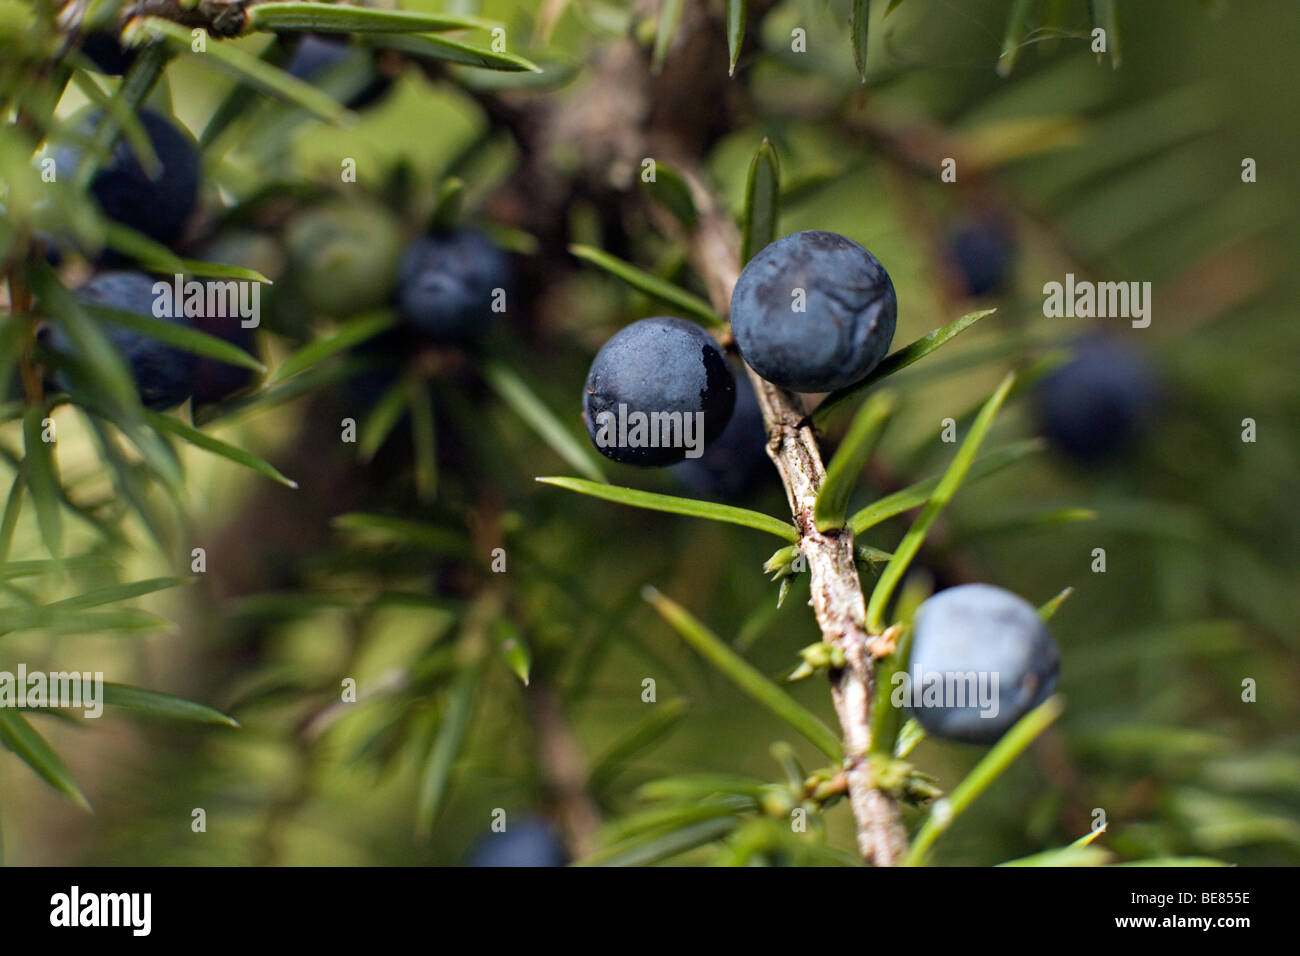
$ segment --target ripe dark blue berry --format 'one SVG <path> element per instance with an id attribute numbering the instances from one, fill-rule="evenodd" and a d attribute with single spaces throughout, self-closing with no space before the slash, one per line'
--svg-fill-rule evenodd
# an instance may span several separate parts
<path id="1" fill-rule="evenodd" d="M 971 743 L 992 744 L 1032 708 L 1046 700 L 1058 685 L 1059 650 L 1034 606 L 1011 592 L 985 584 L 965 584 L 939 592 L 923 603 L 915 615 L 908 672 L 910 691 L 906 699 L 909 710 L 928 733 L 939 738 Z"/>
<path id="2" fill-rule="evenodd" d="M 888 352 L 896 327 L 897 301 L 888 272 L 867 249 L 841 235 L 823 231 L 804 231 L 780 238 L 760 251 L 744 268 L 733 292 L 730 315 L 736 342 L 745 361 L 764 378 L 777 385 L 800 392 L 824 392 L 851 385 L 866 376 Z"/>
<path id="3" fill-rule="evenodd" d="M 1006 289 L 1010 276 L 1015 244 L 1008 227 L 999 220 L 986 218 L 967 223 L 954 232 L 949 243 L 949 255 L 958 279 L 962 294 L 968 297 L 979 297 L 999 294 Z"/>
<path id="4" fill-rule="evenodd" d="M 688 459 L 674 468 L 683 481 L 694 493 L 727 501 L 735 501 L 749 494 L 764 478 L 771 482 L 776 481 L 776 474 L 767 455 L 767 434 L 761 408 L 750 380 L 742 368 L 735 370 L 736 397 L 732 416 L 724 430 L 714 439 L 706 443 L 703 455 L 697 459 Z"/>
<path id="5" fill-rule="evenodd" d="M 151 109 L 143 109 L 137 114 L 161 166 L 155 179 L 149 177 L 125 138 L 120 136 L 113 150 L 92 181 L 90 190 L 105 216 L 166 244 L 172 244 L 179 238 L 195 205 L 199 181 L 199 158 L 194 140 L 171 120 Z M 56 152 L 56 168 L 59 181 L 72 183 L 83 154 L 80 147 L 64 147 Z M 83 129 L 89 135 L 103 114 L 95 111 Z"/>
<path id="6" fill-rule="evenodd" d="M 82 53 L 105 75 L 120 76 L 126 73 L 135 60 L 137 51 L 123 46 L 117 33 L 111 30 L 91 32 L 85 36 L 82 43 Z"/>
<path id="7" fill-rule="evenodd" d="M 1124 451 L 1139 437 L 1158 397 L 1158 389 L 1154 372 L 1140 352 L 1112 338 L 1089 340 L 1079 346 L 1071 359 L 1044 377 L 1035 388 L 1034 401 L 1043 432 L 1055 449 L 1070 458 L 1080 462 L 1095 462 Z"/>
<path id="8" fill-rule="evenodd" d="M 345 36 L 336 36 L 313 33 L 303 33 L 298 39 L 284 69 L 292 75 L 305 81 L 312 81 L 341 64 L 352 55 L 365 56 L 370 55 L 353 46 Z M 392 87 L 392 79 L 375 71 L 374 79 L 349 98 L 345 105 L 353 109 L 360 109 L 373 104 L 383 98 Z"/>
<path id="9" fill-rule="evenodd" d="M 681 319 L 658 317 L 638 321 L 617 332 L 596 355 L 586 380 L 583 397 L 584 419 L 592 442 L 601 453 L 618 462 L 647 466 L 661 466 L 683 461 L 689 453 L 699 455 L 705 444 L 721 433 L 732 416 L 735 399 L 735 380 L 717 343 L 699 326 Z"/>
<path id="10" fill-rule="evenodd" d="M 347 317 L 380 305 L 389 300 L 395 284 L 400 253 L 400 225 L 392 214 L 378 204 L 342 200 L 326 203 L 306 210 L 294 218 L 286 230 L 285 243 L 295 288 L 312 311 L 331 316 Z"/>
<path id="11" fill-rule="evenodd" d="M 155 410 L 165 410 L 180 404 L 191 395 L 198 358 L 192 353 L 177 349 L 127 329 L 105 322 L 104 328 L 130 368 L 143 406 Z M 77 296 L 83 303 L 117 309 L 154 318 L 154 304 L 157 299 L 154 290 L 156 279 L 139 272 L 109 271 L 95 276 L 77 291 Z M 56 352 L 75 355 L 75 346 L 55 327 L 46 339 L 48 346 Z M 190 326 L 190 320 L 182 316 L 163 320 Z M 55 380 L 61 384 L 65 381 L 61 373 Z"/>
<path id="12" fill-rule="evenodd" d="M 401 319 L 422 334 L 437 342 L 464 343 L 480 338 L 490 325 L 496 302 L 503 301 L 497 291 L 506 296 L 512 283 L 508 256 L 485 235 L 475 230 L 461 229 L 427 236 L 410 243 L 402 257 L 398 280 L 398 305 Z"/>
<path id="13" fill-rule="evenodd" d="M 570 862 L 568 854 L 553 827 L 545 821 L 530 818 L 517 823 L 509 824 L 504 831 L 485 833 L 476 843 L 469 856 L 469 864 L 474 867 L 564 867 Z"/>

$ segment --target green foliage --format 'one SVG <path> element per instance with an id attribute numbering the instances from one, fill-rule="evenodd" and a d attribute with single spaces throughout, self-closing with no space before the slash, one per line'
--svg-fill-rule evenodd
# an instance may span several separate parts
<path id="1" fill-rule="evenodd" d="M 841 404 L 856 397 L 886 377 L 911 365 L 942 346 L 983 318 L 992 314 L 997 310 L 989 309 L 970 313 L 906 346 L 890 354 L 870 373 L 860 382 L 832 393 L 820 404 L 814 413 L 814 420 L 820 423 L 825 422 L 830 412 Z"/>
<path id="2" fill-rule="evenodd" d="M 870 0 L 854 0 L 851 11 L 850 22 L 854 59 L 861 80 L 865 83 L 867 78 L 867 67 L 866 60 L 870 13 Z"/>
<path id="3" fill-rule="evenodd" d="M 749 696 L 772 711 L 815 744 L 827 756 L 834 760 L 842 758 L 842 748 L 837 737 L 826 725 L 799 705 L 783 691 L 764 677 L 681 607 L 648 585 L 643 596 L 683 638 L 725 676 L 731 680 Z"/>
<path id="4" fill-rule="evenodd" d="M 975 4 L 960 17 L 928 0 L 823 5 L 665 2 L 649 12 L 600 3 L 533 5 L 503 0 L 486 17 L 355 4 L 258 3 L 209 27 L 199 50 L 190 24 L 149 15 L 126 30 L 135 59 L 123 78 L 102 75 L 81 49 L 85 31 L 126 27 L 112 1 L 56 19 L 53 4 L 0 4 L 0 491 L 0 669 L 103 670 L 105 715 L 131 744 L 98 765 L 71 757 L 108 739 L 74 709 L 0 708 L 0 815 L 11 863 L 452 863 L 501 806 L 512 819 L 574 799 L 600 828 L 568 838 L 586 864 L 856 865 L 842 741 L 822 671 L 837 679 L 848 662 L 814 620 L 806 541 L 850 536 L 877 656 L 866 767 L 911 831 L 907 861 L 1052 866 L 1294 863 L 1300 779 L 1284 685 L 1295 643 L 1297 526 L 1283 505 L 1296 465 L 1291 277 L 1277 266 L 1295 246 L 1294 188 L 1274 175 L 1239 182 L 1241 156 L 1270 157 L 1295 120 L 1267 65 L 1286 51 L 1267 13 L 1235 10 L 1220 21 L 1111 2 Z M 743 493 L 702 500 L 677 475 L 609 465 L 584 442 L 578 402 L 584 364 L 614 330 L 664 307 L 731 341 L 718 301 L 718 248 L 741 264 L 786 231 L 835 229 L 871 246 L 899 289 L 899 346 L 860 383 L 802 405 L 772 446 L 806 425 L 829 462 L 814 505 L 794 515 L 772 468 Z M 385 210 L 401 240 L 469 224 L 510 250 L 519 277 L 491 331 L 472 346 L 407 340 L 395 306 L 325 318 L 282 241 L 295 215 L 341 196 Z M 1062 690 L 981 755 L 931 739 L 884 692 L 907 666 L 911 616 L 932 590 L 966 579 L 992 580 L 1035 598 L 1062 644 Z M 1138 340 L 1160 359 L 1169 401 L 1159 426 L 1131 456 L 1089 470 L 1068 463 L 1035 437 L 1034 391 L 1068 356 L 1077 328 L 1042 317 L 1041 284 L 1065 273 L 1154 282 L 1159 314 Z M 120 136 L 149 173 L 159 165 L 137 113 L 148 104 L 199 135 L 203 189 L 185 236 L 170 248 L 107 218 L 89 189 Z M 255 347 L 180 324 L 79 302 L 76 286 L 103 265 L 258 285 L 264 308 Z M 220 400 L 164 413 L 143 408 L 121 331 L 257 375 Z M 953 292 L 945 244 L 952 226 L 990 210 L 1010 222 L 1020 256 L 1007 289 L 975 302 Z M 299 31 L 349 37 L 352 65 L 306 82 L 283 69 Z M 230 829 L 200 849 L 170 837 L 201 799 Z M 87 809 L 91 793 L 105 823 L 76 851 L 56 832 Z M 39 161 L 72 144 L 84 151 L 73 176 L 49 182 Z M 68 799 L 37 821 L 24 811 L 42 786 Z M 377 76 L 393 88 L 378 105 L 347 107 Z M 1074 806 L 1105 808 L 1110 823 L 1085 835 Z M 264 243 L 235 255 L 211 251 L 250 234 Z M 76 347 L 60 356 L 44 343 L 50 325 Z M 808 29 L 809 53 L 791 51 L 790 26 Z M 1092 56 L 1089 30 L 1105 30 L 1106 56 Z M 77 127 L 84 106 L 104 112 L 89 132 Z M 1244 417 L 1259 423 L 1258 442 L 1239 441 Z M 956 183 L 938 177 L 943 158 L 956 158 Z"/>
<path id="5" fill-rule="evenodd" d="M 682 498 L 603 484 L 582 479 L 559 477 L 538 477 L 539 482 L 565 488 L 587 495 L 635 507 L 696 517 L 754 528 L 793 541 L 797 536 L 793 526 L 772 517 L 746 509 L 705 501 Z"/>
<path id="6" fill-rule="evenodd" d="M 935 521 L 967 477 L 979 448 L 992 425 L 995 417 L 1015 381 L 1015 374 L 1009 374 L 983 407 L 949 467 L 928 498 L 920 514 L 898 546 L 871 594 L 867 609 L 867 626 L 872 633 L 880 633 L 883 629 L 886 609 L 911 560 L 915 557 Z"/>
<path id="7" fill-rule="evenodd" d="M 780 169 L 777 153 L 766 137 L 751 161 L 746 187 L 741 258 L 743 262 L 748 262 L 759 251 L 778 237 L 777 224 L 779 213 Z"/>
<path id="8" fill-rule="evenodd" d="M 610 273 L 637 290 L 671 305 L 711 325 L 721 325 L 724 321 L 706 302 L 669 282 L 660 279 L 598 249 L 583 245 L 573 245 L 568 248 L 573 255 Z"/>
<path id="9" fill-rule="evenodd" d="M 90 805 L 72 779 L 66 767 L 59 758 L 25 718 L 16 710 L 0 709 L 0 742 L 26 764 L 53 788 L 69 797 L 83 809 L 90 810 Z"/>
<path id="10" fill-rule="evenodd" d="M 277 97 L 330 123 L 341 125 L 354 123 L 355 118 L 346 108 L 311 84 L 276 68 L 232 45 L 212 43 L 209 52 L 191 53 L 192 36 L 189 29 L 157 17 L 146 17 L 140 28 L 158 38 L 163 38 L 176 50 L 209 68 L 227 74 L 269 95 Z"/>
<path id="11" fill-rule="evenodd" d="M 924 863 L 933 844 L 940 834 L 984 792 L 1031 743 L 1059 717 L 1063 709 L 1063 704 L 1059 697 L 1052 697 L 1027 714 L 996 743 L 945 800 L 943 807 L 932 812 L 914 838 L 906 863 L 911 866 Z"/>
<path id="12" fill-rule="evenodd" d="M 489 30 L 502 24 L 496 21 L 475 17 L 449 14 L 327 6 L 309 7 L 300 3 L 258 3 L 248 10 L 247 28 L 266 32 L 306 30 L 324 33 L 403 32 L 434 32 L 467 29 Z"/>
<path id="13" fill-rule="evenodd" d="M 728 69 L 729 75 L 734 76 L 744 38 L 747 11 L 746 0 L 727 0 L 726 14 L 727 18 L 727 38 L 729 54 L 729 64 Z"/>
<path id="14" fill-rule="evenodd" d="M 505 365 L 493 363 L 484 369 L 484 376 L 500 396 L 560 457 L 595 481 L 606 482 L 600 463 L 588 445 L 584 444 L 569 431 L 555 414 L 548 409 L 537 394 L 528 387 L 521 378 Z"/>
<path id="15" fill-rule="evenodd" d="M 878 443 L 894 411 L 896 399 L 888 391 L 876 394 L 862 406 L 827 468 L 827 473 L 817 498 L 814 519 L 819 530 L 828 531 L 844 526 L 848 503 L 858 476 Z"/>
<path id="16" fill-rule="evenodd" d="M 662 69 L 665 60 L 670 46 L 674 39 L 681 16 L 684 0 L 664 0 L 659 9 L 659 16 L 652 58 L 653 67 L 656 72 Z"/>

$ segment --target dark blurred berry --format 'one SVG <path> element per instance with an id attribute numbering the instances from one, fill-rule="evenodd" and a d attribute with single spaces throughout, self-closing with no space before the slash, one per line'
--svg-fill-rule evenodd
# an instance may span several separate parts
<path id="1" fill-rule="evenodd" d="M 563 867 L 569 863 L 569 857 L 555 829 L 547 822 L 534 818 L 508 825 L 504 832 L 489 832 L 480 837 L 469 855 L 469 865 L 475 867 Z"/>
<path id="2" fill-rule="evenodd" d="M 949 254 L 962 294 L 974 298 L 1000 294 L 1006 291 L 1010 281 L 1015 245 L 1009 226 L 997 219 L 989 217 L 967 223 L 954 232 L 949 241 Z"/>
<path id="3" fill-rule="evenodd" d="M 1043 378 L 1034 389 L 1034 401 L 1043 432 L 1055 449 L 1070 458 L 1084 462 L 1101 460 L 1130 448 L 1141 435 L 1159 397 L 1157 377 L 1144 355 L 1131 346 L 1112 337 L 1089 339 L 1078 346 L 1072 358 Z"/>
<path id="4" fill-rule="evenodd" d="M 114 76 L 123 76 L 134 62 L 138 51 L 133 48 L 123 47 L 118 32 L 107 30 L 91 32 L 85 36 L 82 43 L 82 52 L 104 74 Z"/>
<path id="5" fill-rule="evenodd" d="M 498 288 L 509 292 L 512 277 L 508 255 L 482 233 L 469 228 L 426 236 L 410 244 L 403 253 L 398 283 L 398 304 L 402 320 L 433 341 L 450 344 L 463 344 L 480 338 L 492 323 L 494 298 Z"/>
<path id="6" fill-rule="evenodd" d="M 105 322 L 105 330 L 128 364 L 138 390 L 141 403 L 148 408 L 160 411 L 179 405 L 191 394 L 198 358 L 192 353 L 177 349 L 128 329 Z M 113 308 L 190 327 L 193 322 L 182 315 L 155 316 L 154 305 L 159 298 L 154 289 L 159 280 L 139 272 L 111 271 L 98 274 L 77 291 L 77 299 L 87 304 Z M 42 343 L 53 351 L 75 357 L 77 349 L 57 325 L 45 325 L 41 334 Z M 59 388 L 67 388 L 66 380 L 61 372 L 54 377 Z"/>
<path id="7" fill-rule="evenodd" d="M 165 244 L 171 245 L 179 238 L 196 203 L 200 170 L 198 151 L 194 139 L 169 118 L 151 109 L 139 110 L 138 116 L 161 166 L 155 179 L 148 175 L 125 138 L 120 135 L 112 151 L 90 184 L 90 190 L 105 216 Z M 56 152 L 57 175 L 61 181 L 72 183 L 84 153 L 80 146 L 65 146 Z M 90 136 L 104 114 L 95 110 L 82 125 L 82 133 Z"/>
<path id="8" fill-rule="evenodd" d="M 369 52 L 353 45 L 347 37 L 314 33 L 302 33 L 293 45 L 292 51 L 284 69 L 292 75 L 305 81 L 316 80 L 351 56 L 372 56 Z M 360 110 L 381 100 L 391 89 L 393 80 L 373 68 L 373 57 L 371 67 L 375 77 L 344 104 L 352 109 Z"/>

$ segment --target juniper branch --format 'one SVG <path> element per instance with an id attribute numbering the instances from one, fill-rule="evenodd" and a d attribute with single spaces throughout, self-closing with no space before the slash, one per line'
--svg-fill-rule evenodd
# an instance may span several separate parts
<path id="1" fill-rule="evenodd" d="M 526 145 L 532 168 L 516 180 L 529 186 L 526 194 L 496 197 L 503 207 L 524 217 L 526 226 L 544 234 L 561 216 L 567 195 L 549 161 L 560 145 L 582 161 L 580 178 L 615 204 L 628 195 L 643 156 L 662 156 L 689 181 L 699 218 L 689 242 L 693 269 L 704 281 L 713 306 L 725 316 L 740 268 L 740 237 L 735 224 L 698 171 L 697 161 L 730 117 L 725 93 L 702 93 L 690 69 L 666 70 L 652 82 L 644 52 L 631 39 L 607 49 L 594 65 L 591 80 L 568 100 L 561 115 L 549 115 L 545 102 L 479 94 L 490 116 L 510 128 Z M 855 562 L 851 531 L 819 533 L 813 519 L 814 503 L 825 474 L 817 442 L 798 397 L 750 374 L 769 429 L 769 452 L 781 476 L 811 572 L 814 611 L 824 638 L 843 649 L 846 665 L 830 673 L 832 697 L 846 743 L 845 771 L 861 856 L 876 865 L 894 865 L 904 856 L 907 841 L 897 802 L 874 782 L 867 757 L 871 741 L 869 717 L 876 649 L 885 644 L 865 631 L 865 602 Z M 723 62 L 726 40 L 718 25 L 704 18 L 682 35 L 711 39 L 713 62 Z M 750 11 L 753 24 L 771 6 L 765 1 Z M 683 17 L 702 17 L 697 7 L 687 6 Z"/>
<path id="2" fill-rule="evenodd" d="M 798 396 L 770 383 L 746 367 L 756 392 L 769 433 L 768 453 L 779 472 L 800 537 L 799 546 L 809 565 L 813 609 L 824 640 L 842 649 L 846 665 L 830 672 L 832 699 L 844 735 L 849 798 L 856 824 L 858 849 L 864 859 L 876 865 L 895 865 L 906 852 L 906 837 L 897 801 L 874 782 L 868 757 L 871 742 L 870 713 L 874 682 L 875 651 L 885 645 L 880 636 L 868 634 L 865 625 L 865 601 L 854 556 L 853 535 L 848 529 L 819 532 L 814 521 L 814 503 L 826 474 L 817 442 Z M 686 169 L 700 221 L 691 244 L 691 263 L 705 282 L 713 306 L 726 315 L 740 268 L 740 236 L 735 224 L 697 173 Z"/>

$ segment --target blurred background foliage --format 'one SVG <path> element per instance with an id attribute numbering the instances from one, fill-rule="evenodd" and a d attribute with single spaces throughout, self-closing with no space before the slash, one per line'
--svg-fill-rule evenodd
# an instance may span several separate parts
<path id="1" fill-rule="evenodd" d="M 655 4 L 406 0 L 404 8 L 478 14 L 507 23 L 511 50 L 544 66 L 540 75 L 404 66 L 390 95 L 344 130 L 260 96 L 204 152 L 203 239 L 234 244 L 230 261 L 271 275 L 258 353 L 272 371 L 306 342 L 326 340 L 351 316 L 323 317 L 304 305 L 284 243 L 286 218 L 324 193 L 389 206 L 410 238 L 421 231 L 449 174 L 465 181 L 464 212 L 513 249 L 521 281 L 506 315 L 476 355 L 436 349 L 402 366 L 418 397 L 368 463 L 339 438 L 339 420 L 371 412 L 356 354 L 343 352 L 206 415 L 205 431 L 264 458 L 299 484 L 296 491 L 185 446 L 183 505 L 162 516 L 159 536 L 128 508 L 116 542 L 87 522 L 66 522 L 63 554 L 91 556 L 58 572 L 49 560 L 35 509 L 21 509 L 3 572 L 7 604 L 44 604 L 117 583 L 186 573 L 192 546 L 207 549 L 207 570 L 185 585 L 128 602 L 153 614 L 130 634 L 41 628 L 0 636 L 0 665 L 104 671 L 107 678 L 200 701 L 240 721 L 240 729 L 30 716 L 95 809 L 93 815 L 54 793 L 10 754 L 0 757 L 0 823 L 6 863 L 223 864 L 457 864 L 502 807 L 513 820 L 589 800 L 603 818 L 602 846 L 637 832 L 658 837 L 721 814 L 731 825 L 651 846 L 646 862 L 852 862 L 852 818 L 843 804 L 825 815 L 826 841 L 793 839 L 780 817 L 729 818 L 754 798 L 714 811 L 688 775 L 732 775 L 738 793 L 785 779 L 772 742 L 788 741 L 805 769 L 821 766 L 816 751 L 705 665 L 640 597 L 651 583 L 779 681 L 818 636 L 802 575 L 783 604 L 760 568 L 774 546 L 753 530 L 620 507 L 534 483 L 535 476 L 576 473 L 518 412 L 518 381 L 580 441 L 579 392 L 591 356 L 618 327 L 666 308 L 566 254 L 563 243 L 593 244 L 702 295 L 677 243 L 629 204 L 613 208 L 579 180 L 551 234 L 541 235 L 510 186 L 536 157 L 501 122 L 503 97 L 579 98 L 604 50 L 630 34 L 650 55 Z M 983 304 L 999 311 L 895 381 L 902 402 L 853 504 L 944 470 L 954 447 L 937 440 L 943 418 L 963 419 L 1005 374 L 1092 328 L 1084 320 L 1043 318 L 1042 285 L 1067 273 L 1155 285 L 1151 327 L 1107 326 L 1153 362 L 1163 386 L 1158 416 L 1131 454 L 1087 469 L 1045 450 L 962 488 L 915 565 L 913 587 L 988 580 L 1042 604 L 1067 585 L 1076 589 L 1051 622 L 1063 653 L 1064 716 L 935 845 L 934 863 L 993 864 L 1071 843 L 1105 810 L 1109 859 L 1202 855 L 1240 864 L 1295 864 L 1300 857 L 1300 631 L 1300 418 L 1296 179 L 1290 172 L 1300 141 L 1290 54 L 1297 13 L 1292 3 L 1116 2 L 1121 62 L 1089 52 L 1090 4 L 1047 0 L 1034 7 L 1007 77 L 998 74 L 1013 5 L 1001 0 L 910 0 L 872 5 L 863 85 L 847 35 L 851 3 L 788 0 L 754 11 L 733 82 L 749 91 L 697 158 L 739 216 L 750 159 L 765 136 L 780 154 L 783 194 L 778 232 L 831 229 L 865 244 L 887 265 L 899 294 L 897 348 Z M 1014 235 L 1014 272 L 999 294 L 967 301 L 946 251 L 954 229 L 996 215 Z M 113 500 L 116 486 L 84 418 L 59 409 L 58 470 L 70 501 Z M 176 58 L 154 92 L 197 137 L 234 86 L 191 57 Z M 975 749 L 925 740 L 910 757 L 948 791 L 980 757 Z M 988 448 L 1033 436 L 1037 423 L 1023 394 L 1003 409 Z M 614 484 L 689 495 L 676 474 L 601 464 Z M 571 794 L 551 763 L 567 739 L 592 770 L 588 796 Z M 22 447 L 21 405 L 0 426 L 0 487 L 9 487 Z M 687 33 L 668 46 L 663 76 L 699 69 L 726 78 L 726 57 L 696 64 Z M 769 468 L 738 503 L 784 518 L 781 483 Z M 799 702 L 834 723 L 823 680 L 786 685 Z M 519 681 L 497 650 L 509 638 L 528 648 L 530 683 Z M 889 551 L 908 525 L 902 516 L 868 531 L 865 542 Z M 1046 525 L 1033 518 L 1068 506 L 1095 510 L 1094 521 Z M 719 32 L 723 4 L 688 0 Z M 339 157 L 355 158 L 359 183 L 338 185 Z M 56 115 L 72 116 L 86 97 L 70 85 Z M 958 182 L 940 183 L 937 162 L 958 156 Z M 362 701 L 338 704 L 342 679 L 355 678 Z M 849 417 L 836 413 L 826 427 L 828 455 Z M 1257 160 L 1258 183 L 1241 182 L 1242 158 Z M 794 28 L 807 30 L 807 54 L 790 52 Z M 191 832 L 191 810 L 207 811 L 207 833 Z M 1242 443 L 1242 419 L 1258 422 L 1258 441 Z M 1091 572 L 1093 548 L 1106 549 L 1106 573 Z M 1242 703 L 1243 679 L 1258 682 L 1258 701 Z M 259 54 L 268 39 L 225 40 Z M 507 570 L 491 570 L 494 547 L 505 548 Z M 644 679 L 656 681 L 656 704 L 642 701 Z M 30 162 L 6 139 L 5 162 Z"/>

